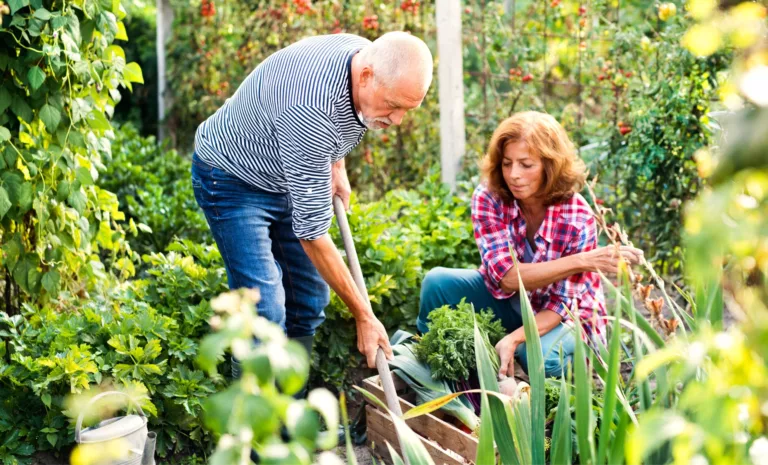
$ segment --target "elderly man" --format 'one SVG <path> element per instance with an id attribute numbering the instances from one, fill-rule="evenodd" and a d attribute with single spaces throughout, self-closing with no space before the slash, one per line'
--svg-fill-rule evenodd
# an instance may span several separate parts
<path id="1" fill-rule="evenodd" d="M 324 309 L 329 302 L 328 284 L 339 295 L 356 319 L 358 348 L 365 356 L 369 367 L 375 366 L 375 354 L 380 345 L 391 358 L 387 332 L 356 287 L 350 273 L 328 233 L 333 216 L 331 196 L 338 195 L 348 207 L 350 190 L 343 159 L 361 140 L 367 129 L 381 129 L 400 124 L 406 112 L 420 106 L 431 82 L 433 65 L 430 51 L 423 41 L 404 32 L 391 32 L 372 42 L 354 35 L 342 34 L 307 38 L 278 51 L 259 64 L 218 111 L 201 124 L 196 133 L 192 180 L 197 202 L 203 210 L 225 263 L 230 288 L 259 288 L 261 295 L 259 314 L 283 327 L 289 337 L 298 340 L 310 353 L 316 328 L 324 321 Z"/>

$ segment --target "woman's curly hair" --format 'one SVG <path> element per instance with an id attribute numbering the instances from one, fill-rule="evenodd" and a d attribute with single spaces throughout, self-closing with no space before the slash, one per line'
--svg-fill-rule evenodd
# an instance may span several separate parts
<path id="1" fill-rule="evenodd" d="M 574 147 L 563 127 L 549 114 L 533 111 L 516 113 L 499 124 L 492 137 L 487 152 L 481 163 L 481 174 L 489 190 L 506 202 L 512 202 L 514 198 L 504 179 L 501 166 L 507 144 L 523 141 L 527 144 L 530 152 L 541 157 L 544 167 L 544 179 L 542 185 L 544 202 L 547 206 L 564 201 L 583 189 L 586 178 L 586 168 L 584 163 L 577 155 Z"/>

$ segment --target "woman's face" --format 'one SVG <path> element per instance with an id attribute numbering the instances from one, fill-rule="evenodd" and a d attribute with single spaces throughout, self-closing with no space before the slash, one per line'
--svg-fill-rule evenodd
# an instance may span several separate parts
<path id="1" fill-rule="evenodd" d="M 525 141 L 517 141 L 519 142 L 509 143 L 505 146 L 501 168 L 502 168 L 504 180 L 515 198 L 519 201 L 528 201 L 535 200 L 541 189 L 544 181 L 544 166 L 540 156 L 529 152 L 528 146 Z"/>

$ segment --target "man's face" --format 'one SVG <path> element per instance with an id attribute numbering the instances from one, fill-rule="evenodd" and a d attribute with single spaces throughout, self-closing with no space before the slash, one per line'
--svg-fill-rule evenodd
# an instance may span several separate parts
<path id="1" fill-rule="evenodd" d="M 377 130 L 385 129 L 392 125 L 400 125 L 406 112 L 420 106 L 425 96 L 421 89 L 423 85 L 420 78 L 414 79 L 406 74 L 395 82 L 392 86 L 387 87 L 375 82 L 372 71 L 367 68 L 363 70 L 360 82 L 359 99 L 361 110 L 358 115 L 366 126 L 370 129 Z"/>

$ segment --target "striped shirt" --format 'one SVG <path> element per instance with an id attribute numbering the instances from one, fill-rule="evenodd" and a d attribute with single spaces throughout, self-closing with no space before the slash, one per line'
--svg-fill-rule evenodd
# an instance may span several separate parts
<path id="1" fill-rule="evenodd" d="M 273 193 L 289 194 L 292 204 L 293 231 L 299 239 L 313 240 L 327 234 L 333 217 L 331 193 L 331 165 L 346 156 L 361 140 L 366 130 L 359 118 L 352 102 L 351 63 L 355 53 L 371 42 L 366 39 L 346 33 L 307 38 L 274 53 L 257 66 L 221 108 L 198 127 L 195 138 L 195 152 L 204 161 L 238 178 L 257 189 Z"/>
<path id="2" fill-rule="evenodd" d="M 514 268 L 513 250 L 518 262 L 523 262 L 527 232 L 525 220 L 516 201 L 507 204 L 481 183 L 473 194 L 471 211 L 474 233 L 481 257 L 480 272 L 490 293 L 497 299 L 511 298 L 515 294 L 504 291 L 500 285 L 502 278 Z M 547 207 L 546 215 L 535 236 L 532 263 L 540 263 L 595 249 L 598 245 L 596 224 L 594 215 L 584 198 L 578 193 L 566 200 Z M 575 306 L 586 335 L 595 342 L 599 340 L 605 345 L 606 317 L 605 299 L 599 274 L 595 272 L 581 272 L 541 288 L 527 291 L 533 311 L 550 310 L 560 315 L 566 323 L 573 324 L 568 311 Z"/>

